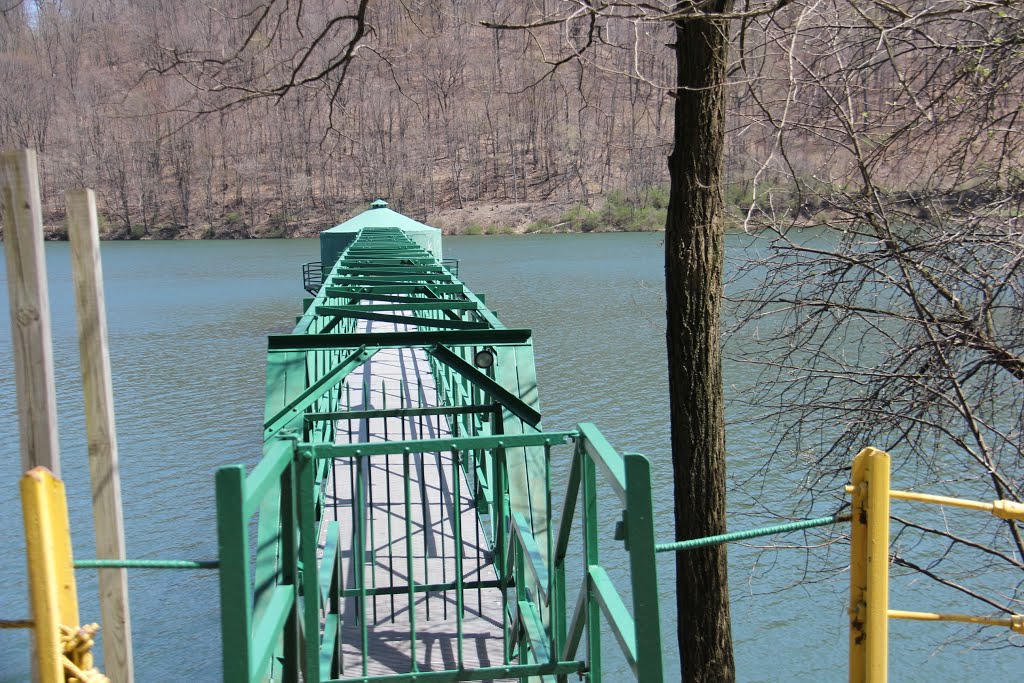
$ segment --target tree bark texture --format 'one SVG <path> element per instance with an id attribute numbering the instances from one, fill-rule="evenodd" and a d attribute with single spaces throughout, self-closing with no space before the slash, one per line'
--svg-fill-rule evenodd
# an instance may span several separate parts
<path id="1" fill-rule="evenodd" d="M 677 23 L 677 80 L 674 149 L 669 159 L 671 183 L 665 246 L 667 313 L 667 337 L 675 502 L 675 532 L 677 541 L 726 532 L 726 476 L 720 324 L 724 238 L 722 181 L 725 123 L 725 78 L 729 43 L 726 20 L 694 19 Z M 730 628 L 726 545 L 677 553 L 677 603 L 679 648 L 683 678 L 687 683 L 736 680 Z M 713 11 L 727 11 L 731 3 L 727 1 Z"/>

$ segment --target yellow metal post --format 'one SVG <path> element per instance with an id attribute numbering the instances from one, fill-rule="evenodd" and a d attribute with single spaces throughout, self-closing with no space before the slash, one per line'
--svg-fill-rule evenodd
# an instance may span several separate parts
<path id="1" fill-rule="evenodd" d="M 849 609 L 850 627 L 850 671 L 849 680 L 853 683 L 884 683 L 887 678 L 888 575 L 890 458 L 886 452 L 867 447 L 856 456 L 853 463 L 852 476 L 851 588 Z"/>
<path id="2" fill-rule="evenodd" d="M 867 596 L 867 614 L 866 618 L 868 635 L 867 658 L 868 683 L 884 683 L 887 679 L 889 544 L 889 521 L 890 457 L 886 452 L 869 448 L 868 485 L 868 504 L 867 575 L 868 579 Z"/>
<path id="3" fill-rule="evenodd" d="M 79 617 L 64 484 L 45 467 L 36 467 L 25 474 L 20 483 L 26 539 L 31 608 L 34 625 L 36 667 L 39 683 L 65 683 L 61 625 L 73 625 L 77 628 Z"/>
<path id="4" fill-rule="evenodd" d="M 862 451 L 854 458 L 852 466 L 851 484 L 848 488 L 852 496 L 851 521 L 850 599 L 848 611 L 850 625 L 849 640 L 849 683 L 863 683 L 866 679 L 866 644 L 865 614 L 867 583 L 866 549 L 867 537 L 866 486 L 867 451 Z"/>

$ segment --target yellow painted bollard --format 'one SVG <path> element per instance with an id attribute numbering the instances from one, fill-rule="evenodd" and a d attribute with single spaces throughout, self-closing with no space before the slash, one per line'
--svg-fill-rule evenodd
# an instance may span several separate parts
<path id="1" fill-rule="evenodd" d="M 849 679 L 851 683 L 883 683 L 887 680 L 889 520 L 890 459 L 886 452 L 867 447 L 854 458 L 852 472 L 851 588 L 849 609 L 850 629 L 850 670 Z"/>
<path id="2" fill-rule="evenodd" d="M 40 683 L 64 683 L 64 675 L 61 624 L 79 624 L 79 618 L 64 484 L 45 467 L 36 467 L 25 474 L 20 483 L 25 531 L 31 605 L 36 643 L 35 654 Z"/>
<path id="3" fill-rule="evenodd" d="M 35 665 L 39 683 L 65 683 L 72 680 L 81 683 L 100 683 L 108 680 L 93 668 L 91 649 L 97 628 L 96 624 L 80 627 L 69 523 L 64 484 L 44 467 L 35 467 L 22 477 L 20 484 L 25 532 L 33 629 L 35 640 Z"/>

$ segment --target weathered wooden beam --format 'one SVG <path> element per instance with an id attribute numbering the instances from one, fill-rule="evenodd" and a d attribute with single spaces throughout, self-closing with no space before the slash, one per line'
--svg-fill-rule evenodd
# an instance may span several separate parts
<path id="1" fill-rule="evenodd" d="M 4 235 L 10 304 L 11 330 L 20 434 L 21 465 L 23 473 L 42 465 L 60 478 L 60 463 L 50 316 L 43 244 L 43 230 L 35 150 L 24 149 L 0 154 L 0 198 L 4 207 Z"/>
<path id="2" fill-rule="evenodd" d="M 74 190 L 66 193 L 68 227 L 74 280 L 89 459 L 97 558 L 122 560 L 126 557 L 111 374 L 95 194 L 90 190 Z M 99 592 L 103 631 L 104 662 L 107 675 L 113 680 L 129 683 L 134 680 L 126 569 L 107 568 L 99 570 Z"/>

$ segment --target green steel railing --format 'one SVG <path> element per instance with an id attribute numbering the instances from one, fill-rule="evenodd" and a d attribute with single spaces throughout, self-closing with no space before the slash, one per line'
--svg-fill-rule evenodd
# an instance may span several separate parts
<path id="1" fill-rule="evenodd" d="M 365 228 L 341 255 L 289 334 L 269 338 L 263 459 L 248 473 L 242 465 L 220 468 L 216 480 L 225 681 L 395 681 L 559 678 L 578 675 L 601 681 L 602 625 L 607 625 L 639 681 L 663 680 L 649 465 L 641 455 L 620 456 L 591 424 L 569 431 L 544 431 L 537 396 L 530 331 L 506 329 L 480 298 L 465 287 L 447 265 L 397 229 Z M 375 678 L 368 668 L 370 632 L 380 609 L 393 615 L 406 601 L 410 671 Z M 466 612 L 484 591 L 500 592 L 501 661 L 470 667 L 463 648 Z M 455 620 L 454 667 L 443 671 L 416 671 L 417 600 L 435 617 Z M 382 349 L 423 349 L 436 391 L 413 377 L 370 385 L 359 373 Z M 630 567 L 628 592 L 620 592 L 601 565 L 598 546 L 613 528 L 600 524 L 599 507 L 611 502 L 622 521 L 616 528 Z M 440 570 L 412 552 L 412 537 L 429 519 L 451 530 L 440 534 Z M 556 525 L 552 499 L 551 462 L 568 462 L 569 480 Z M 428 502 L 427 467 L 451 484 L 450 503 Z M 385 549 L 367 545 L 380 530 L 373 511 L 388 506 Z M 463 574 L 470 553 L 485 559 L 474 575 Z M 462 519 L 464 498 L 469 500 L 476 522 L 469 529 Z M 568 594 L 567 575 L 581 575 L 580 591 Z M 398 506 L 403 527 L 392 530 L 391 506 Z M 382 583 L 373 567 L 378 564 L 392 569 Z M 384 433 L 369 440 L 370 423 L 383 425 Z M 384 494 L 372 481 L 386 475 Z"/>

